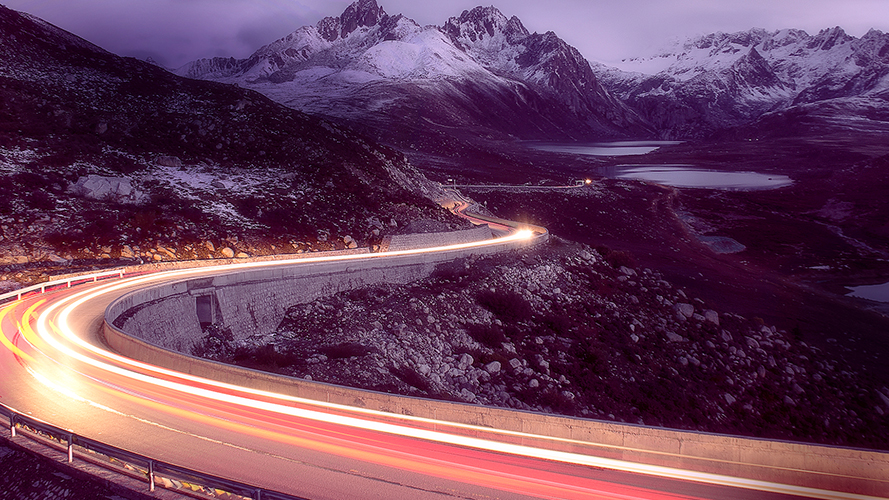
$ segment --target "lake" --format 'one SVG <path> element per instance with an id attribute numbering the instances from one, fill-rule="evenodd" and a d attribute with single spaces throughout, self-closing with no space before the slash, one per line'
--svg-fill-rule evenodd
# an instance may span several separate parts
<path id="1" fill-rule="evenodd" d="M 774 189 L 790 185 L 794 182 L 787 176 L 744 171 L 740 172 L 711 170 L 698 168 L 690 165 L 622 165 L 604 169 L 603 174 L 609 177 L 624 179 L 635 179 L 682 188 L 694 188 L 732 190 L 757 190 Z"/>
<path id="2" fill-rule="evenodd" d="M 852 290 L 847 295 L 880 302 L 889 302 L 889 283 L 882 283 L 884 284 L 872 285 L 868 285 L 849 287 Z"/>
<path id="3" fill-rule="evenodd" d="M 643 155 L 656 150 L 663 146 L 679 144 L 683 141 L 620 141 L 616 142 L 588 143 L 536 143 L 532 142 L 526 143 L 528 147 L 542 151 L 591 156 L 620 156 Z"/>

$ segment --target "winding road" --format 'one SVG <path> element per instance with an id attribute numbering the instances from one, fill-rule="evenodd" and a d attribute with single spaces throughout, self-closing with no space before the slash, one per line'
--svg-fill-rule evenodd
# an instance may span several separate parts
<path id="1" fill-rule="evenodd" d="M 519 499 L 542 498 L 587 499 L 677 499 L 870 498 L 685 471 L 680 468 L 652 467 L 616 460 L 594 452 L 579 443 L 560 442 L 540 436 L 465 425 L 325 403 L 228 384 L 169 370 L 117 355 L 106 348 L 102 331 L 105 310 L 114 299 L 148 286 L 254 267 L 311 265 L 317 257 L 286 261 L 234 264 L 132 276 L 52 289 L 0 305 L 0 404 L 83 436 L 157 460 L 261 488 L 309 499 L 365 498 L 370 499 Z M 320 258 L 325 260 L 396 259 L 393 254 L 363 254 Z M 530 238 L 529 231 L 514 232 L 506 238 Z M 438 248 L 413 252 L 446 251 Z"/>

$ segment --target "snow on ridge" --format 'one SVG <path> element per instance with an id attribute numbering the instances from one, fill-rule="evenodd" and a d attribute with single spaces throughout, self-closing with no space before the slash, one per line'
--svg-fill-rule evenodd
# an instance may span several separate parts
<path id="1" fill-rule="evenodd" d="M 752 50 L 756 50 L 770 66 L 779 79 L 798 89 L 806 88 L 827 75 L 851 75 L 861 71 L 855 60 L 863 54 L 874 60 L 883 46 L 889 46 L 889 41 L 884 34 L 873 29 L 860 39 L 846 35 L 840 27 L 823 30 L 814 36 L 798 29 L 785 29 L 770 32 L 758 29 L 734 33 L 715 33 L 673 43 L 670 47 L 656 52 L 654 56 L 631 58 L 607 66 L 598 64 L 598 73 L 608 73 L 610 79 L 620 80 L 640 79 L 640 75 L 647 77 L 658 75 L 679 82 L 686 82 L 703 73 L 716 73 L 728 71 Z M 629 73 L 621 78 L 618 72 Z"/>

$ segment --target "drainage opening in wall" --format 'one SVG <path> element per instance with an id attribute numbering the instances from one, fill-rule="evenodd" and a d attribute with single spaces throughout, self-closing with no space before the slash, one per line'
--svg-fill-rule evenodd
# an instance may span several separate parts
<path id="1" fill-rule="evenodd" d="M 200 295 L 195 297 L 196 305 L 196 314 L 202 330 L 215 323 L 217 306 L 215 297 L 212 293 L 207 295 Z"/>

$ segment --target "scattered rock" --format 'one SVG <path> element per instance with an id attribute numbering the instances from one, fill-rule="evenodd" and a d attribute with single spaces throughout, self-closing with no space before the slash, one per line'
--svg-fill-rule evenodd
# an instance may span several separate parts
<path id="1" fill-rule="evenodd" d="M 64 264 L 68 263 L 68 260 L 57 255 L 53 253 L 49 253 L 46 257 L 47 260 L 51 262 L 62 264 Z"/>
<path id="2" fill-rule="evenodd" d="M 226 247 L 222 249 L 221 248 L 220 252 L 223 257 L 228 258 L 232 258 L 236 255 L 235 254 L 234 250 L 229 247 Z"/>
<path id="3" fill-rule="evenodd" d="M 690 318 L 693 316 L 695 309 L 692 304 L 684 303 L 677 303 L 674 305 L 674 309 L 677 313 L 685 318 Z"/>
<path id="4" fill-rule="evenodd" d="M 93 174 L 81 177 L 68 188 L 72 194 L 90 199 L 99 200 L 112 200 L 122 202 L 134 202 L 138 200 L 139 196 L 132 186 L 130 180 L 122 177 L 106 177 Z"/>
<path id="5" fill-rule="evenodd" d="M 156 165 L 178 168 L 182 167 L 182 162 L 178 157 L 174 156 L 159 156 L 155 161 Z"/>
<path id="6" fill-rule="evenodd" d="M 720 324 L 719 314 L 713 310 L 704 310 L 703 314 L 705 321 L 715 324 L 717 326 L 721 325 Z"/>
<path id="7" fill-rule="evenodd" d="M 484 368 L 488 373 L 493 374 L 499 373 L 501 369 L 501 363 L 498 361 L 493 361 L 487 364 L 486 364 Z"/>
<path id="8" fill-rule="evenodd" d="M 667 332 L 666 335 L 669 341 L 674 342 L 685 342 L 686 340 L 684 337 L 680 335 L 673 332 Z"/>
<path id="9" fill-rule="evenodd" d="M 465 353 L 460 356 L 457 366 L 460 371 L 466 370 L 466 369 L 473 364 L 474 360 L 473 356 L 467 353 Z"/>

